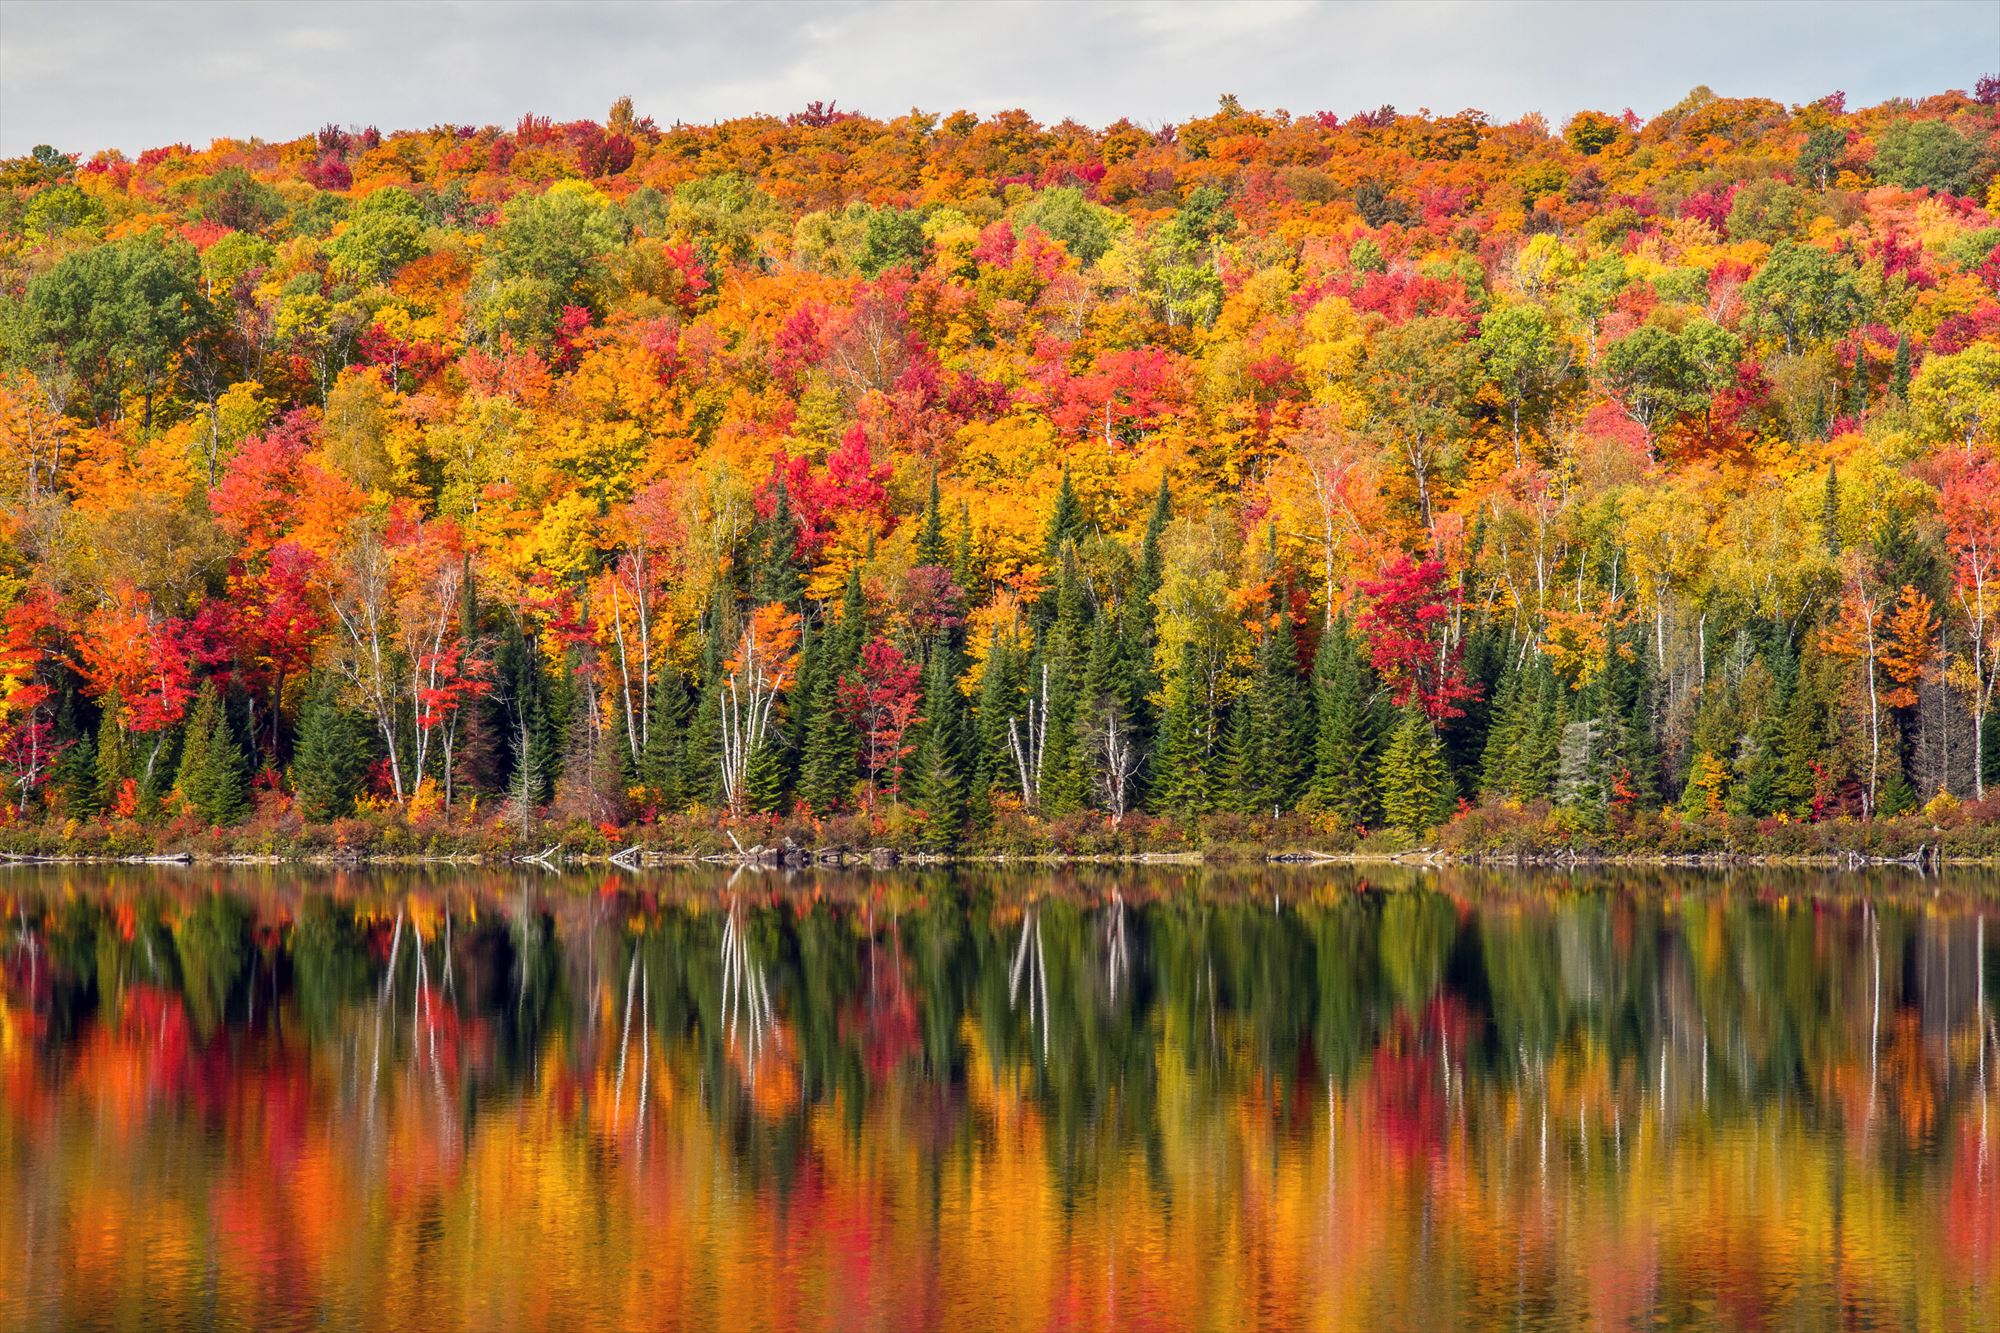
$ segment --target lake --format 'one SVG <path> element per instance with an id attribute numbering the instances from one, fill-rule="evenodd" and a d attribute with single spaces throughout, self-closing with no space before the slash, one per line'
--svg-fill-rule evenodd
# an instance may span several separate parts
<path id="1" fill-rule="evenodd" d="M 897 1329 L 1993 1328 L 2000 1325 L 2000 1192 L 1992 1120 L 2000 880 L 1891 874 L 1163 868 L 779 874 L 688 869 L 596 874 L 81 868 L 0 870 L 0 1325 L 6 1328 Z"/>

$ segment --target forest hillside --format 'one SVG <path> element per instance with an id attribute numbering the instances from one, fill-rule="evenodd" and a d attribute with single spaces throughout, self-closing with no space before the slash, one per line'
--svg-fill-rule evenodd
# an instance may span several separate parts
<path id="1" fill-rule="evenodd" d="M 1258 112 L 1226 96 L 1214 114 L 1173 126 L 1039 124 L 1023 113 L 864 117 L 819 104 L 792 115 L 662 127 L 620 98 L 602 122 L 323 130 L 305 139 L 72 155 L 48 147 L 0 164 L 0 760 L 8 845 L 39 850 L 574 845 L 876 844 L 935 850 L 1403 846 L 1787 850 L 1979 839 L 2000 821 L 2000 717 L 2000 79 L 1869 109 L 1692 94 L 1656 118 Z"/>

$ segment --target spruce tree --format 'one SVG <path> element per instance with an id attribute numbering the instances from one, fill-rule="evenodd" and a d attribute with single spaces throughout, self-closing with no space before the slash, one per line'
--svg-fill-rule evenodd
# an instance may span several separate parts
<path id="1" fill-rule="evenodd" d="M 932 648 L 926 670 L 922 730 L 911 762 L 907 799 L 923 815 L 922 844 L 931 851 L 948 851 L 955 847 L 965 818 L 965 717 L 957 684 L 958 660 L 948 636 L 940 635 Z"/>
<path id="2" fill-rule="evenodd" d="M 240 820 L 248 809 L 248 762 L 226 716 L 219 691 L 211 681 L 202 685 L 187 727 L 175 788 L 187 806 L 212 826 L 227 826 Z"/>
<path id="3" fill-rule="evenodd" d="M 945 567 L 947 555 L 943 526 L 939 486 L 936 468 L 934 464 L 931 469 L 928 499 L 921 521 L 916 548 L 916 565 Z"/>
<path id="4" fill-rule="evenodd" d="M 1309 769 L 1313 743 L 1309 697 L 1298 673 L 1297 641 L 1287 607 L 1289 599 L 1282 589 L 1274 591 L 1267 627 L 1259 643 L 1246 700 L 1254 769 L 1243 776 L 1242 798 L 1249 808 L 1259 813 L 1288 810 L 1296 804 Z"/>
<path id="5" fill-rule="evenodd" d="M 723 598 L 719 593 L 702 627 L 703 636 L 699 675 L 694 685 L 695 695 L 688 724 L 683 733 L 679 767 L 679 782 L 684 801 L 719 808 L 723 802 L 720 765 L 723 725 L 721 695 L 729 639 L 733 630 Z"/>
<path id="6" fill-rule="evenodd" d="M 1165 684 L 1165 698 L 1159 733 L 1158 756 L 1151 796 L 1153 809 L 1185 816 L 1200 815 L 1212 808 L 1212 771 L 1215 754 L 1215 720 L 1208 696 L 1207 675 L 1198 650 L 1192 642 L 1182 644 Z"/>
<path id="7" fill-rule="evenodd" d="M 1839 486 L 1836 465 L 1830 462 L 1826 473 L 1821 517 L 1822 539 L 1829 558 L 1837 561 L 1841 554 L 1841 541 L 1839 529 Z"/>
<path id="8" fill-rule="evenodd" d="M 1367 672 L 1347 618 L 1341 617 L 1323 634 L 1314 665 L 1313 682 L 1315 725 L 1312 772 L 1308 794 L 1309 807 L 1336 815 L 1348 825 L 1363 826 L 1376 819 L 1373 761 L 1379 732 L 1373 709 L 1369 708 Z"/>
<path id="9" fill-rule="evenodd" d="M 1018 789 L 1019 780 L 1010 742 L 1009 721 L 1023 715 L 1024 690 L 1022 658 L 1013 637 L 996 628 L 991 635 L 972 724 L 973 776 L 967 800 L 968 817 L 975 826 L 984 826 L 991 817 L 993 792 Z"/>
<path id="10" fill-rule="evenodd" d="M 549 799 L 562 745 L 558 700 L 541 648 L 516 618 L 505 623 L 495 655 L 495 672 L 504 701 L 507 790 L 516 797 L 525 789 L 528 800 L 537 807 Z"/>
<path id="11" fill-rule="evenodd" d="M 95 748 L 95 795 L 98 808 L 108 814 L 117 810 L 127 781 L 135 777 L 133 760 L 126 732 L 121 723 L 122 699 L 114 689 L 101 699 L 100 723 Z"/>
<path id="12" fill-rule="evenodd" d="M 1892 374 L 1892 392 L 1899 401 L 1906 401 L 1911 380 L 1912 359 L 1908 332 L 1899 332 L 1894 354 Z"/>
<path id="13" fill-rule="evenodd" d="M 636 778 L 661 810 L 675 810 L 687 805 L 680 764 L 690 703 L 685 679 L 672 663 L 662 666 L 651 688 L 650 712 Z"/>
<path id="14" fill-rule="evenodd" d="M 821 632 L 822 644 L 812 672 L 813 678 L 806 706 L 809 730 L 803 741 L 803 760 L 798 782 L 799 795 L 813 811 L 822 815 L 833 813 L 848 799 L 859 776 L 860 738 L 838 699 L 841 680 L 859 665 L 868 636 L 866 606 L 858 567 L 850 571 L 839 621 Z"/>
<path id="15" fill-rule="evenodd" d="M 1089 798 L 1089 772 L 1080 747 L 1084 677 L 1092 629 L 1089 606 L 1071 547 L 1065 547 L 1057 586 L 1056 613 L 1029 664 L 1028 681 L 1038 684 L 1046 668 L 1048 681 L 1044 772 L 1041 781 L 1041 812 L 1060 815 L 1084 808 Z"/>
<path id="16" fill-rule="evenodd" d="M 1439 734 L 1413 692 L 1384 751 L 1378 774 L 1381 807 L 1387 824 L 1418 834 L 1442 823 L 1450 816 L 1453 804 L 1452 786 Z"/>
<path id="17" fill-rule="evenodd" d="M 309 680 L 300 709 L 291 768 L 291 785 L 304 818 L 316 822 L 326 822 L 352 813 L 371 755 L 368 730 L 340 701 L 336 682 L 331 677 L 317 676 Z"/>
<path id="18" fill-rule="evenodd" d="M 803 596 L 804 585 L 797 558 L 797 548 L 800 532 L 796 513 L 783 477 L 773 481 L 772 514 L 753 523 L 749 542 L 751 559 L 750 594 L 759 602 L 796 605 Z"/>

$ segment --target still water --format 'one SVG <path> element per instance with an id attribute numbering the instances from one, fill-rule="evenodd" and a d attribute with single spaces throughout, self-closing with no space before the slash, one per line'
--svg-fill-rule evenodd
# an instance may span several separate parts
<path id="1" fill-rule="evenodd" d="M 1985 878 L 1307 870 L 1006 873 L 520 875 L 75 870 L 0 871 L 0 1328 L 1335 1329 L 2000 1327 L 2000 1195 L 1991 1084 L 2000 1074 L 1991 996 L 2000 977 L 2000 886 Z"/>

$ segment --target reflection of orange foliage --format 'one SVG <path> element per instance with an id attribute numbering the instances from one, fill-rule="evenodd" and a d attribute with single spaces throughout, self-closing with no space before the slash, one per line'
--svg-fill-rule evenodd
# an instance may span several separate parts
<path id="1" fill-rule="evenodd" d="M 1888 1088 L 1904 1130 L 1913 1141 L 1922 1142 L 1930 1137 L 1936 1126 L 1938 1095 L 1931 1068 L 1924 1051 L 1920 1017 L 1915 1010 L 1906 1009 L 1898 1012 L 1888 1035 L 1882 1061 L 1881 1077 Z"/>

